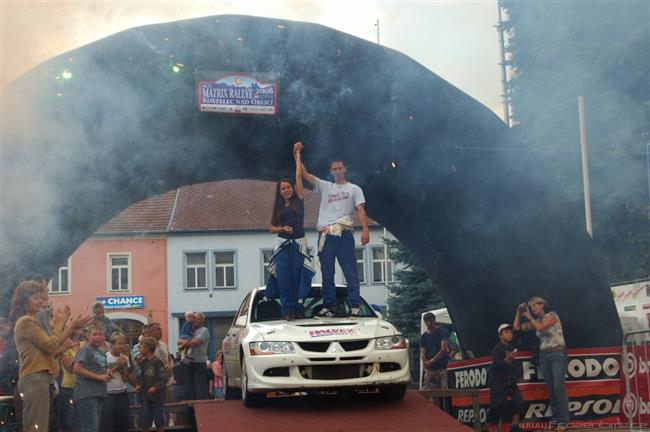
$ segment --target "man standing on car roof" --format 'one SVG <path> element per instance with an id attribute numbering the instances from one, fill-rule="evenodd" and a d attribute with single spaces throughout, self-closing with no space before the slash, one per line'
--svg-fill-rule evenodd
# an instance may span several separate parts
<path id="1" fill-rule="evenodd" d="M 333 159 L 330 164 L 330 172 L 334 179 L 334 183 L 323 180 L 309 173 L 303 165 L 302 170 L 303 178 L 315 187 L 313 191 L 321 195 L 321 200 L 317 225 L 319 232 L 319 257 L 322 275 L 322 287 L 323 307 L 314 317 L 319 318 L 325 318 L 334 317 L 333 307 L 336 303 L 336 297 L 334 280 L 335 266 L 335 259 L 337 259 L 347 282 L 347 294 L 351 307 L 351 316 L 358 317 L 362 303 L 357 268 L 354 235 L 354 222 L 353 218 L 355 210 L 362 227 L 361 238 L 361 244 L 365 246 L 369 241 L 368 219 L 365 210 L 365 198 L 362 190 L 359 186 L 347 181 L 346 176 L 346 167 L 341 159 Z M 294 153 L 304 148 L 302 142 L 295 142 L 294 147 Z"/>

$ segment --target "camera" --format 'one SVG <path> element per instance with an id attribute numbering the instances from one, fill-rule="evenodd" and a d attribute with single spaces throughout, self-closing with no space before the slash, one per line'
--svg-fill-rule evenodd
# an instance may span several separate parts
<path id="1" fill-rule="evenodd" d="M 520 305 L 519 304 L 518 310 L 521 315 L 529 310 L 527 305 L 524 303 Z"/>

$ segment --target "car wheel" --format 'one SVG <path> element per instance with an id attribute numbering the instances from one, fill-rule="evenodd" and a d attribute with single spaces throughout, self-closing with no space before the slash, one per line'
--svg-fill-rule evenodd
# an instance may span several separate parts
<path id="1" fill-rule="evenodd" d="M 406 383 L 401 385 L 389 385 L 380 387 L 380 394 L 383 399 L 388 400 L 401 400 L 404 398 L 407 388 Z"/>
<path id="2" fill-rule="evenodd" d="M 242 385 L 241 391 L 242 397 L 243 402 L 245 406 L 251 408 L 259 406 L 266 398 L 265 394 L 261 393 L 252 393 L 248 391 L 248 381 L 246 361 L 244 358 L 242 361 L 242 375 L 241 379 Z"/>
<path id="3" fill-rule="evenodd" d="M 227 371 L 225 368 L 224 371 L 223 383 L 224 387 L 224 399 L 227 400 L 235 400 L 240 398 L 239 389 L 231 387 L 229 384 L 229 380 Z"/>

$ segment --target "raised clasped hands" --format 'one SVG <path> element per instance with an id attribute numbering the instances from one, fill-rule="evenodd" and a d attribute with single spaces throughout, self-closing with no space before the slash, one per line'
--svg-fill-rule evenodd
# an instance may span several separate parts
<path id="1" fill-rule="evenodd" d="M 304 146 L 302 142 L 300 141 L 296 141 L 298 142 L 294 143 L 293 150 L 294 157 L 304 149 Z"/>

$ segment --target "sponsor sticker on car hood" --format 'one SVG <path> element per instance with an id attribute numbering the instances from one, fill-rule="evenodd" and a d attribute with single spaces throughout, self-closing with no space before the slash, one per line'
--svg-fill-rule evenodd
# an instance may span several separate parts
<path id="1" fill-rule="evenodd" d="M 355 328 L 324 328 L 320 329 L 308 330 L 308 335 L 312 338 L 328 336 L 357 336 L 359 330 Z"/>
<path id="2" fill-rule="evenodd" d="M 263 340 L 270 341 L 304 341 L 315 340 L 367 339 L 397 334 L 393 326 L 383 321 L 373 319 L 363 322 L 354 321 L 326 323 L 314 320 L 302 320 L 289 323 L 285 321 L 277 321 L 261 323 L 254 323 L 249 326 L 252 340 L 258 339 L 253 334 L 256 334 Z"/>

